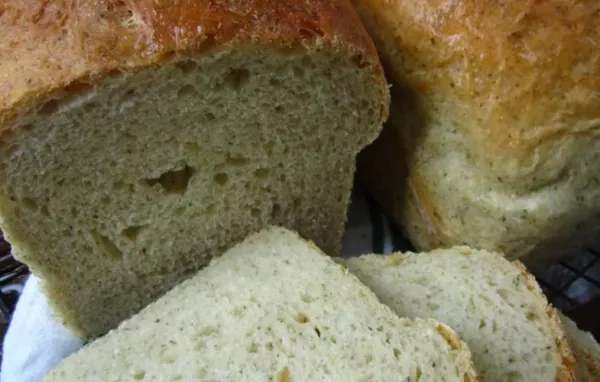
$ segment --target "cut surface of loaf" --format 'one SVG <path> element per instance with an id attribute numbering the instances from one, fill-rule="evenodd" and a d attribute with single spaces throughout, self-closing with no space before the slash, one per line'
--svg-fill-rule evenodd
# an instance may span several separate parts
<path id="1" fill-rule="evenodd" d="M 575 357 L 577 363 L 576 372 L 576 382 L 595 382 L 600 381 L 600 345 L 594 338 L 591 333 L 579 329 L 576 323 L 562 313 L 560 317 L 564 326 L 566 337 Z"/>
<path id="2" fill-rule="evenodd" d="M 50 301 L 67 326 L 87 338 L 102 334 L 208 263 L 211 258 L 269 223 L 292 227 L 332 256 L 339 251 L 358 150 L 376 138 L 387 113 L 389 95 L 376 50 L 347 0 L 275 1 L 123 1 L 80 2 L 67 10 L 58 2 L 44 3 L 42 12 L 38 1 L 12 1 L 0 14 L 0 71 L 5 78 L 0 85 L 0 224 L 16 255 L 40 277 Z"/>
<path id="3" fill-rule="evenodd" d="M 214 261 L 195 276 L 181 284 L 103 337 L 98 339 L 64 361 L 46 377 L 45 381 L 122 381 L 127 380 L 168 381 L 172 380 L 235 381 L 476 381 L 468 349 L 452 330 L 432 319 L 409 320 L 399 318 L 353 275 L 296 234 L 281 228 L 271 227 L 251 236 Z"/>
<path id="4" fill-rule="evenodd" d="M 467 246 L 424 253 L 399 253 L 388 257 L 380 255 L 367 255 L 340 261 L 377 295 L 381 302 L 388 305 L 401 317 L 431 317 L 453 328 L 471 349 L 475 366 L 482 381 L 573 381 L 574 361 L 564 335 L 561 323 L 554 308 L 550 307 L 536 282 L 520 263 L 511 263 L 498 254 L 474 250 Z"/>
<path id="5" fill-rule="evenodd" d="M 359 174 L 367 188 L 405 230 L 419 250 L 461 245 L 501 252 L 510 258 L 544 262 L 595 240 L 600 230 L 600 188 L 597 181 L 600 160 L 600 77 L 599 52 L 595 43 L 600 37 L 597 25 L 599 6 L 596 0 L 570 1 L 568 7 L 560 0 L 538 2 L 506 1 L 499 8 L 496 1 L 462 0 L 441 5 L 437 0 L 354 0 L 355 4 L 376 43 L 394 84 L 397 105 L 391 108 L 392 116 L 381 137 L 359 159 Z"/>

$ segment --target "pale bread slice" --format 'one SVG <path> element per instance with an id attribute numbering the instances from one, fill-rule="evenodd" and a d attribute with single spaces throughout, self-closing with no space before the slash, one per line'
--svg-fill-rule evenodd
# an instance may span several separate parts
<path id="1" fill-rule="evenodd" d="M 284 229 L 273 227 L 251 236 L 205 268 L 127 321 L 67 359 L 46 377 L 46 381 L 187 381 L 191 380 L 218 381 L 472 381 L 477 380 L 468 348 L 450 328 L 431 319 L 400 319 L 353 275 L 319 251 L 315 245 Z"/>
<path id="2" fill-rule="evenodd" d="M 564 337 L 562 326 L 555 310 L 550 306 L 535 280 L 519 262 L 512 263 L 498 254 L 475 250 L 464 246 L 424 253 L 395 254 L 391 256 L 371 255 L 341 261 L 364 283 L 372 289 L 382 302 L 388 305 L 401 317 L 432 317 L 453 328 L 470 347 L 476 368 L 483 381 L 572 381 L 574 377 L 574 361 Z"/>
<path id="3" fill-rule="evenodd" d="M 577 324 L 563 314 L 559 314 L 565 329 L 566 337 L 572 350 L 577 362 L 576 373 L 576 382 L 595 382 L 600 381 L 600 346 L 591 334 L 578 328 Z"/>

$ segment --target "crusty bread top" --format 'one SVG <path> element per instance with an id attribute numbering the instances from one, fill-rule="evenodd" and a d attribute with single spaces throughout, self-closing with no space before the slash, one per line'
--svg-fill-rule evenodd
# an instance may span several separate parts
<path id="1" fill-rule="evenodd" d="M 7 139 L 6 126 L 20 114 L 29 112 L 52 113 L 57 105 L 51 98 L 83 91 L 102 78 L 150 66 L 225 44 L 249 43 L 282 46 L 323 47 L 346 54 L 355 64 L 372 72 L 374 82 L 384 85 L 385 81 L 375 48 L 348 0 L 263 0 L 241 1 L 217 0 L 85 0 L 81 1 L 59 0 L 50 2 L 34 0 L 8 0 L 0 3 L 0 122 L 0 144 Z M 382 107 L 383 118 L 387 116 L 386 108 Z"/>
<path id="2" fill-rule="evenodd" d="M 549 143 L 571 136 L 597 136 L 600 119 L 600 51 L 597 44 L 600 39 L 600 3 L 596 0 L 556 0 L 534 1 L 510 0 L 354 0 L 373 35 L 379 34 L 378 46 L 397 79 L 427 98 L 438 97 L 449 104 L 453 114 L 445 118 L 455 121 L 471 140 L 472 154 L 486 157 L 477 165 L 494 168 L 496 175 L 519 184 L 528 181 L 523 179 L 527 174 L 532 185 L 537 182 L 527 172 L 549 161 L 548 167 L 561 167 L 568 164 L 566 154 L 577 156 L 577 149 L 562 154 L 561 161 L 543 158 L 558 150 Z M 539 153 L 539 146 L 545 143 L 550 144 Z M 544 183 L 545 179 L 538 179 L 537 184 Z M 513 160 L 525 162 L 515 165 Z"/>

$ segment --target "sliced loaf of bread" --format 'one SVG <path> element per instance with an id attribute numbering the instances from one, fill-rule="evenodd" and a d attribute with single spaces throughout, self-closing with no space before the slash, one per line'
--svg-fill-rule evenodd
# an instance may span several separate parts
<path id="1" fill-rule="evenodd" d="M 376 138 L 387 114 L 389 91 L 375 49 L 348 0 L 271 0 L 249 1 L 201 0 L 82 1 L 67 10 L 61 2 L 40 2 L 36 0 L 9 0 L 0 12 L 0 173 L 0 225 L 18 257 L 41 278 L 47 295 L 67 326 L 83 336 L 99 336 L 208 263 L 212 257 L 266 225 L 275 224 L 295 229 L 331 255 L 339 251 L 358 150 Z"/>
<path id="2" fill-rule="evenodd" d="M 184 282 L 103 337 L 98 339 L 67 359 L 47 376 L 46 381 L 192 381 L 344 381 L 475 381 L 476 377 L 467 347 L 450 328 L 431 319 L 400 319 L 353 275 L 296 234 L 281 228 L 272 227 L 250 237 L 230 250 L 192 278 Z"/>
<path id="3" fill-rule="evenodd" d="M 574 361 L 565 339 L 561 323 L 554 308 L 550 307 L 538 284 L 520 263 L 512 263 L 498 254 L 461 247 L 424 253 L 400 253 L 387 257 L 379 255 L 369 255 L 342 261 L 364 283 L 372 289 L 381 301 L 389 306 L 401 317 L 432 317 L 453 328 L 470 347 L 476 368 L 483 381 L 525 381 L 529 382 L 572 381 L 574 373 Z"/>
<path id="4" fill-rule="evenodd" d="M 591 334 L 578 328 L 577 324 L 563 314 L 559 315 L 563 323 L 567 339 L 575 357 L 577 362 L 576 373 L 576 382 L 596 382 L 600 381 L 600 346 Z"/>

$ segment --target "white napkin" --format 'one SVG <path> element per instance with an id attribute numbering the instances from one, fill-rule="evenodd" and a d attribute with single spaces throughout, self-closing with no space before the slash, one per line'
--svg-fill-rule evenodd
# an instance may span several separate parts
<path id="1" fill-rule="evenodd" d="M 36 277 L 30 276 L 26 283 L 22 294 L 18 301 L 8 330 L 4 340 L 2 364 L 0 368 L 0 382 L 40 382 L 46 374 L 63 359 L 83 346 L 84 341 L 66 330 L 53 315 L 46 299 L 40 290 L 39 281 Z"/>

